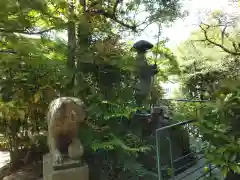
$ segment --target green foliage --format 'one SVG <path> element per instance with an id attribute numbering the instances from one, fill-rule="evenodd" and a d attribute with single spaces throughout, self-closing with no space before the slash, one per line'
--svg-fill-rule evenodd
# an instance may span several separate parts
<path id="1" fill-rule="evenodd" d="M 11 162 L 15 165 L 27 157 L 22 157 L 26 149 L 34 149 L 41 157 L 46 151 L 46 137 L 43 135 L 47 129 L 47 125 L 45 116 L 47 107 L 50 101 L 59 96 L 75 96 L 83 99 L 88 108 L 89 119 L 86 125 L 79 130 L 79 135 L 86 148 L 86 160 L 90 166 L 92 179 L 151 179 L 156 178 L 156 174 L 152 167 L 145 167 L 138 158 L 153 149 L 145 139 L 134 134 L 129 125 L 130 121 L 129 115 L 135 110 L 134 88 L 136 80 L 134 75 L 135 67 L 134 55 L 129 46 L 121 41 L 121 31 L 123 27 L 134 31 L 139 30 L 139 24 L 145 26 L 154 22 L 169 22 L 181 14 L 178 1 L 163 1 L 158 3 L 147 1 L 142 2 L 133 0 L 126 3 L 118 3 L 121 1 L 109 1 L 102 3 L 95 1 L 86 1 L 85 5 L 81 4 L 75 5 L 71 11 L 65 0 L 55 1 L 25 0 L 9 0 L 0 2 L 0 82 L 0 134 L 4 134 L 11 156 Z M 170 71 L 175 74 L 176 62 L 171 52 L 161 43 L 158 49 L 154 50 L 156 54 L 162 54 L 158 66 L 164 66 L 168 68 L 164 73 Z M 141 12 L 141 8 L 146 8 L 148 22 L 136 22 L 132 15 Z M 152 89 L 154 102 L 162 96 L 162 90 L 156 82 Z M 67 43 L 55 37 L 55 33 L 62 33 L 65 37 L 67 28 L 68 33 L 73 34 L 73 39 L 69 38 Z M 66 66 L 70 54 L 74 59 L 70 59 L 75 66 L 69 70 Z M 164 70 L 162 68 L 157 80 L 162 80 L 160 77 Z M 72 51 L 70 45 L 76 44 Z M 77 26 L 71 29 L 70 25 Z"/>
<path id="2" fill-rule="evenodd" d="M 170 49 L 165 47 L 165 41 L 160 41 L 159 43 L 155 45 L 152 51 L 153 53 L 153 57 L 149 58 L 149 61 L 153 63 L 154 62 L 158 65 L 159 71 L 157 78 L 158 81 L 164 81 L 169 80 L 169 77 L 179 75 L 180 73 L 179 65 L 177 61 L 176 56 L 172 53 Z"/>
<path id="3" fill-rule="evenodd" d="M 216 165 L 221 171 L 223 176 L 225 177 L 232 171 L 238 174 L 240 173 L 239 158 L 240 145 L 239 142 L 239 107 L 240 103 L 239 98 L 240 89 L 239 82 L 239 62 L 238 49 L 234 47 L 234 43 L 239 44 L 239 39 L 234 32 L 239 32 L 239 27 L 232 21 L 231 25 L 228 25 L 228 30 L 224 31 L 224 26 L 221 24 L 227 24 L 227 19 L 222 18 L 228 15 L 222 13 L 218 13 L 209 19 L 208 24 L 202 24 L 199 30 L 193 33 L 188 40 L 183 43 L 180 47 L 178 53 L 179 62 L 182 73 L 181 81 L 182 85 L 182 96 L 191 99 L 198 99 L 209 100 L 209 102 L 203 103 L 191 103 L 176 105 L 178 113 L 174 113 L 174 118 L 178 120 L 191 119 L 195 119 L 199 121 L 193 126 L 194 135 L 196 136 L 206 143 L 204 147 L 208 161 Z"/>
<path id="4" fill-rule="evenodd" d="M 87 158 L 86 159 L 94 173 L 92 172 L 93 178 L 108 179 L 119 179 L 133 176 L 144 177 L 149 176 L 149 178 L 157 176 L 152 172 L 147 170 L 137 159 L 137 158 L 141 153 L 145 153 L 151 150 L 150 146 L 146 144 L 146 140 L 143 140 L 133 133 L 129 127 L 130 122 L 129 117 L 130 112 L 129 110 L 133 111 L 133 108 L 127 104 L 123 105 L 122 107 L 115 103 L 105 102 L 101 102 L 97 101 L 98 106 L 96 107 L 94 102 L 89 108 L 89 114 L 90 118 L 88 124 L 80 129 L 79 136 L 87 149 Z M 98 167 L 101 167 L 102 171 L 101 172 L 97 171 Z"/>

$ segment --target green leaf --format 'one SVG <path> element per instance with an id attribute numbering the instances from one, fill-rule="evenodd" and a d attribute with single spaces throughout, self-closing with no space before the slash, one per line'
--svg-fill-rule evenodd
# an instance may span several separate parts
<path id="1" fill-rule="evenodd" d="M 236 174 L 240 174 L 240 165 L 236 163 L 232 163 L 231 162 L 230 167 Z"/>
<path id="2" fill-rule="evenodd" d="M 224 177 L 226 177 L 228 172 L 228 167 L 227 166 L 223 166 L 221 169 L 221 172 Z"/>
<path id="3" fill-rule="evenodd" d="M 225 160 L 229 160 L 231 153 L 229 152 L 224 152 L 224 158 Z"/>

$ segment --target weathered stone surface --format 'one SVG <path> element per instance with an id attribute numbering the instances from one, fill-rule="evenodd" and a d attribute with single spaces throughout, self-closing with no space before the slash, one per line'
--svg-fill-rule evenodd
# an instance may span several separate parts
<path id="1" fill-rule="evenodd" d="M 39 179 L 38 175 L 34 171 L 32 166 L 28 167 L 27 166 L 20 169 L 16 172 L 13 173 L 9 175 L 4 177 L 3 180 L 37 180 Z"/>
<path id="2" fill-rule="evenodd" d="M 10 163 L 8 163 L 8 164 L 3 166 L 3 167 L 0 168 L 0 179 L 2 179 L 6 176 L 10 174 Z"/>
<path id="3" fill-rule="evenodd" d="M 46 154 L 43 158 L 43 180 L 65 180 L 70 178 L 72 180 L 88 180 L 89 178 L 89 172 L 88 165 L 86 164 L 80 164 L 76 161 L 68 160 L 70 161 L 64 162 L 63 166 L 56 168 L 59 170 L 54 170 L 53 164 L 52 162 L 52 158 L 51 154 Z"/>
<path id="4" fill-rule="evenodd" d="M 144 52 L 152 48 L 153 48 L 153 44 L 150 43 L 150 42 L 143 40 L 141 40 L 137 42 L 132 46 L 138 51 L 140 51 Z"/>
<path id="5" fill-rule="evenodd" d="M 84 149 L 79 139 L 78 135 L 79 125 L 85 122 L 87 113 L 86 108 L 82 100 L 74 97 L 61 97 L 52 101 L 49 105 L 47 114 L 48 130 L 48 142 L 49 150 L 52 155 L 53 159 L 53 163 L 57 165 L 63 163 L 64 156 L 68 156 L 69 158 L 74 160 L 76 159 L 80 159 L 83 154 Z"/>

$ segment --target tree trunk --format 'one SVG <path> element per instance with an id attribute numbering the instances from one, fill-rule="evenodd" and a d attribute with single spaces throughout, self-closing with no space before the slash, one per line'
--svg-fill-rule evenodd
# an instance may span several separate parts
<path id="1" fill-rule="evenodd" d="M 74 7 L 73 0 L 68 0 L 68 30 L 67 28 L 68 34 L 68 50 L 67 67 L 70 69 L 74 69 L 75 65 L 75 58 L 76 42 L 76 37 L 75 22 L 73 21 L 74 13 Z"/>
<path id="2" fill-rule="evenodd" d="M 74 88 L 75 84 L 75 66 L 76 68 L 75 61 L 76 43 L 76 29 L 74 19 L 74 1 L 72 0 L 68 0 L 68 25 L 67 29 L 68 35 L 68 47 L 67 64 L 67 68 L 69 72 L 69 77 L 70 81 L 67 85 L 66 89 L 70 90 L 70 91 L 67 91 L 67 95 L 73 96 L 72 95 L 72 91 L 71 91 Z"/>

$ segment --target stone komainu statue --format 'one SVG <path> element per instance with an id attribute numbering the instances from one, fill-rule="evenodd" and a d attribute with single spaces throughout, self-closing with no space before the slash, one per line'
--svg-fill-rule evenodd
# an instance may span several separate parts
<path id="1" fill-rule="evenodd" d="M 83 123 L 86 117 L 86 109 L 84 103 L 80 99 L 72 97 L 61 97 L 56 99 L 51 102 L 48 108 L 47 116 L 48 124 L 48 144 L 50 152 L 53 157 L 53 164 L 59 164 L 63 163 L 64 157 L 68 157 L 71 159 L 79 159 L 83 154 L 84 149 L 78 137 L 78 132 L 79 124 Z"/>

